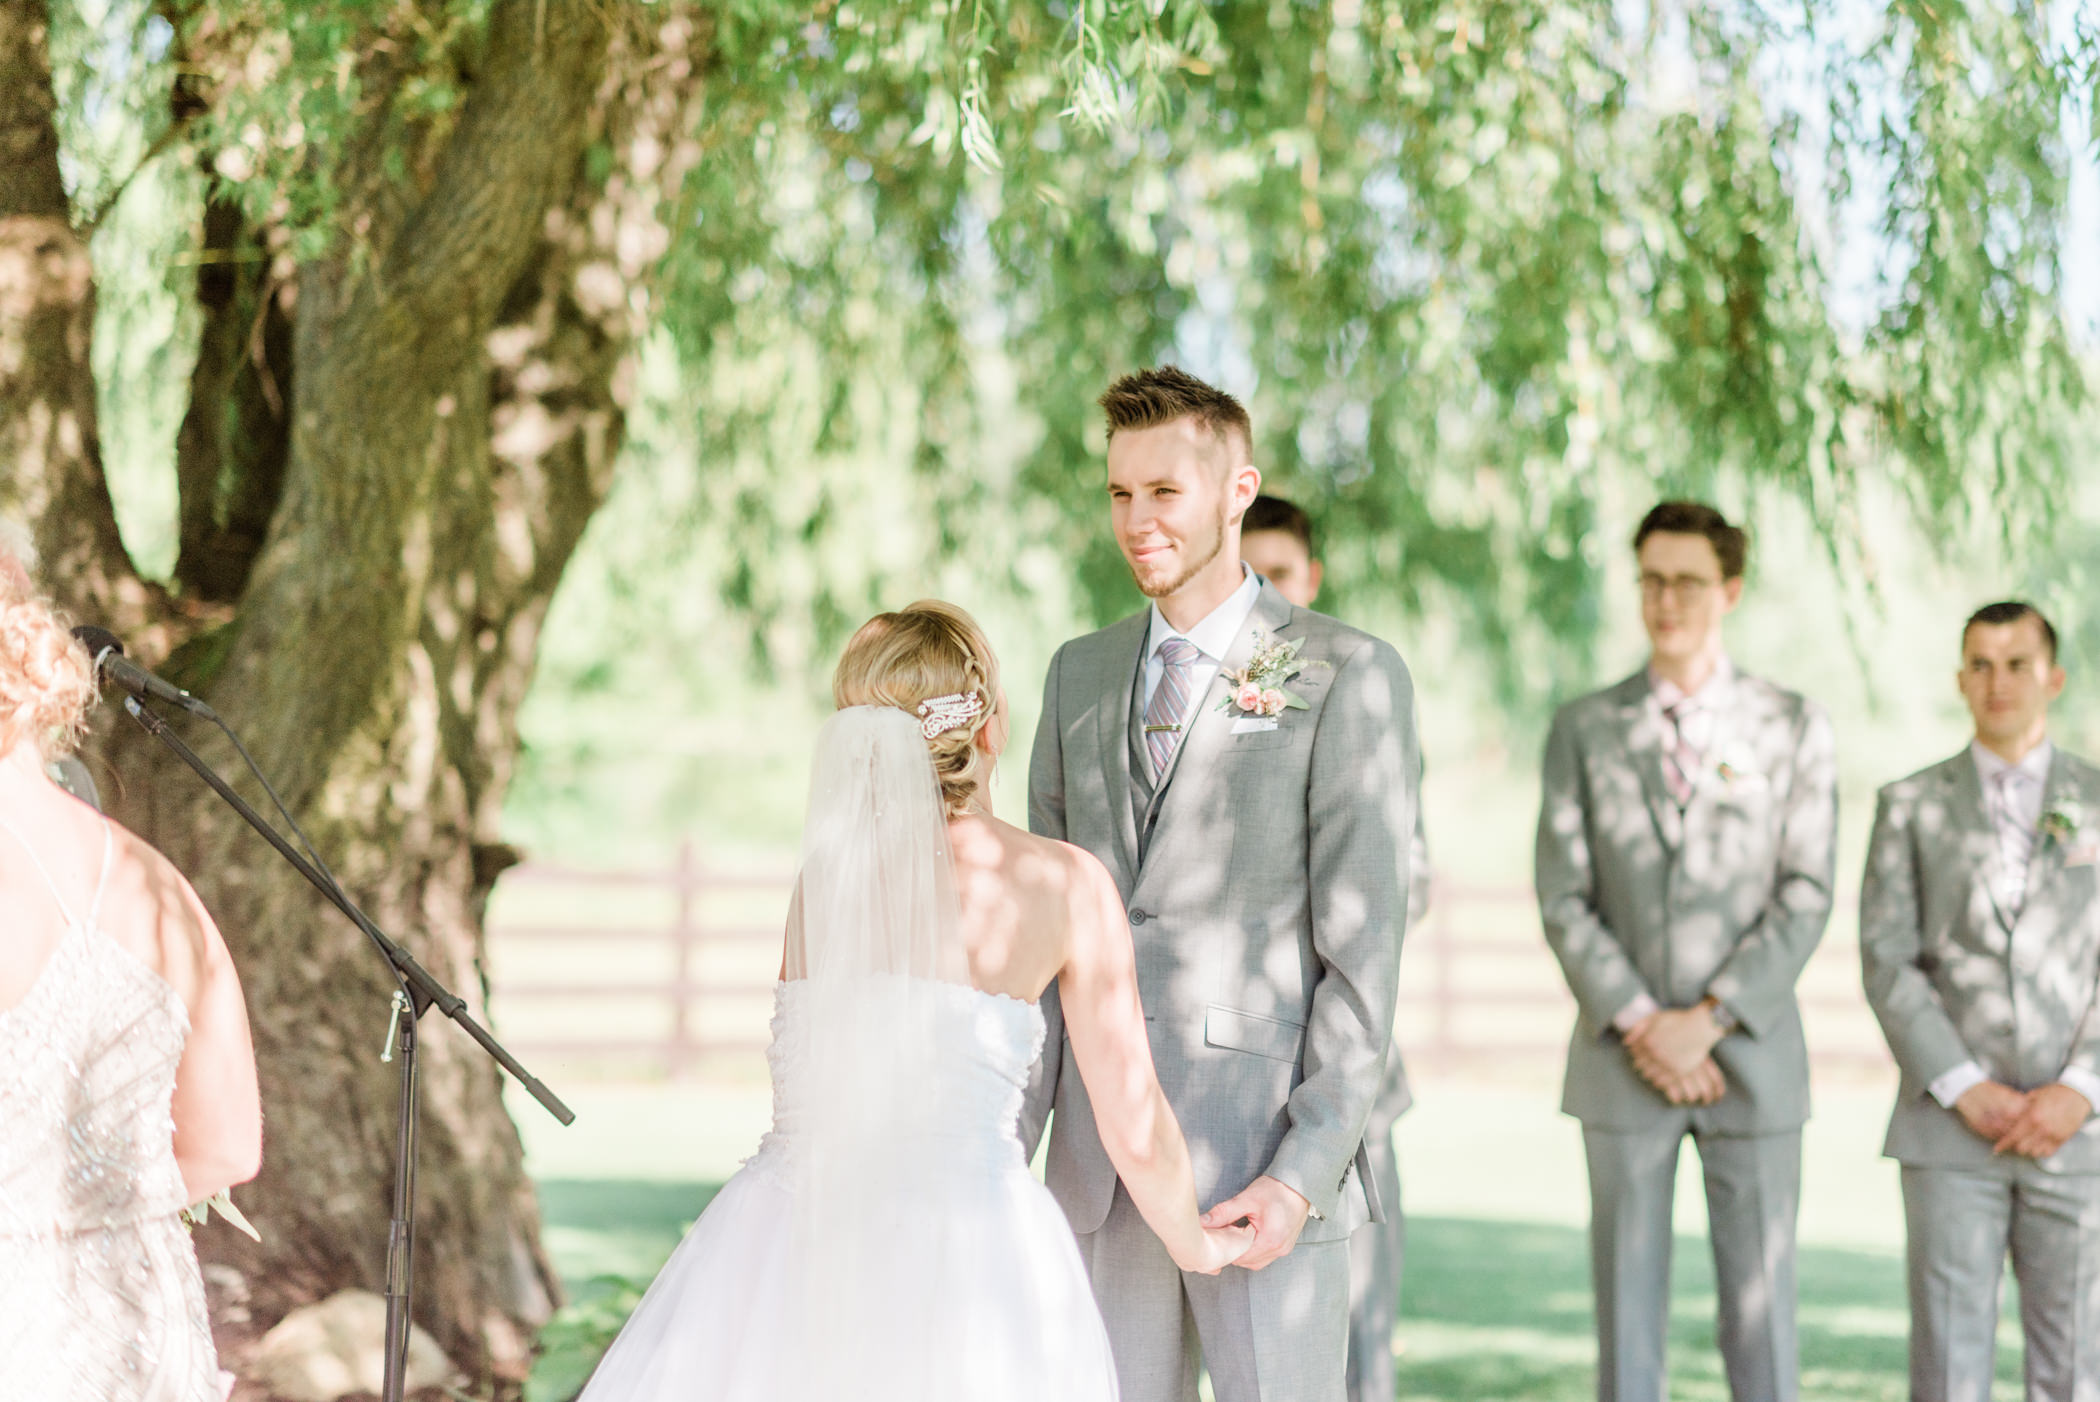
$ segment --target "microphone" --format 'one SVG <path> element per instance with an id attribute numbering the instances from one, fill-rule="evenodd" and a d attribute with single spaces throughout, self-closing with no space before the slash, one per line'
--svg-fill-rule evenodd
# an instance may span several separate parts
<path id="1" fill-rule="evenodd" d="M 72 636 L 85 647 L 91 657 L 97 681 L 112 683 L 132 696 L 142 699 L 150 697 L 178 706 L 200 716 L 211 717 L 215 714 L 205 703 L 126 658 L 123 644 L 114 634 L 103 628 L 86 625 L 72 628 Z"/>

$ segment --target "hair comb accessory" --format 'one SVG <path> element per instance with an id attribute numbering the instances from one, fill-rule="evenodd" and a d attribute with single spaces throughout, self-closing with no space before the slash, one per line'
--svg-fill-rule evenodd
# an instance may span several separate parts
<path id="1" fill-rule="evenodd" d="M 982 713 L 984 704 L 981 696 L 973 691 L 932 698 L 921 703 L 917 710 L 921 720 L 920 728 L 924 737 L 929 740 L 947 731 L 971 723 Z"/>

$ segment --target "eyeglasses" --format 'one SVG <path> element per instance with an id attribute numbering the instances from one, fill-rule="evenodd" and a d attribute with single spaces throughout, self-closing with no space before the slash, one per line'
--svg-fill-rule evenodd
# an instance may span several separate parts
<path id="1" fill-rule="evenodd" d="M 1667 577 L 1657 574 L 1644 572 L 1639 579 L 1639 588 L 1644 601 L 1659 601 L 1668 595 L 1686 603 L 1695 602 L 1720 584 L 1719 580 L 1708 577 L 1685 575 Z"/>

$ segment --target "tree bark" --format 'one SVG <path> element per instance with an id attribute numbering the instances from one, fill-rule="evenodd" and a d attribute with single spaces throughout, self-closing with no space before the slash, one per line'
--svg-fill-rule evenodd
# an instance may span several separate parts
<path id="1" fill-rule="evenodd" d="M 540 628 L 563 567 L 610 484 L 651 283 L 686 168 L 710 32 L 680 5 L 607 9 L 591 0 L 497 0 L 462 111 L 404 182 L 377 177 L 376 142 L 341 153 L 349 237 L 286 284 L 241 261 L 199 277 L 207 324 L 179 449 L 183 542 L 174 600 L 140 582 L 123 554 L 92 442 L 92 275 L 58 188 L 39 3 L 0 0 L 0 220 L 35 202 L 36 236 L 62 253 L 16 275 L 0 262 L 0 294 L 37 310 L 0 328 L 10 395 L 0 403 L 0 444 L 12 452 L 0 499 L 40 520 L 51 584 L 67 602 L 130 632 L 136 651 L 208 698 L 247 743 L 352 896 L 486 1021 L 482 904 L 510 856 L 498 824 Z M 226 933 L 245 980 L 266 1106 L 265 1172 L 236 1196 L 264 1235 L 259 1245 L 213 1225 L 196 1238 L 213 1276 L 228 1360 L 286 1310 L 348 1286 L 381 1289 L 394 1150 L 395 1070 L 377 1061 L 393 982 L 365 940 L 143 736 L 103 726 L 115 812 L 189 872 Z M 559 1288 L 539 1242 L 536 1206 L 493 1062 L 440 1016 L 423 1019 L 416 1316 L 461 1368 L 481 1379 L 519 1379 Z M 206 210 L 207 247 L 237 249 L 258 237 L 219 206 Z M 282 443 L 272 442 L 271 392 L 283 395 Z M 192 736 L 225 769 L 231 753 Z M 27 73 L 43 105 L 19 97 Z"/>
<path id="2" fill-rule="evenodd" d="M 202 323 L 189 403 L 176 440 L 180 546 L 174 576 L 185 598 L 227 605 L 240 599 L 281 497 L 290 451 L 292 301 L 288 258 L 281 249 L 281 230 L 254 227 L 238 203 L 216 192 L 207 198 L 202 221 L 203 241 L 195 288 Z"/>
<path id="3" fill-rule="evenodd" d="M 60 172 L 48 46 L 48 15 L 41 0 L 0 0 L 0 470 L 0 507 L 31 522 L 40 554 L 64 604 L 122 629 L 138 627 L 159 612 L 160 599 L 132 571 L 123 550 L 100 461 L 94 379 L 89 358 L 95 305 L 92 261 L 86 244 L 74 228 Z"/>

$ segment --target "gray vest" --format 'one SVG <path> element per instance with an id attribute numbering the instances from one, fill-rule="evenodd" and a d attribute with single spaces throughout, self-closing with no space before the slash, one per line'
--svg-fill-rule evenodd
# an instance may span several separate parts
<path id="1" fill-rule="evenodd" d="M 1143 727 L 1147 701 L 1144 684 L 1147 655 L 1141 652 L 1136 680 L 1133 686 L 1128 731 L 1130 752 L 1131 797 L 1133 819 L 1138 842 L 1138 859 L 1141 864 L 1165 796 L 1177 768 L 1189 722 L 1184 722 L 1184 730 L 1178 735 L 1165 771 L 1156 783 L 1151 774 L 1151 764 Z M 1190 722 L 1201 712 L 1191 711 Z"/>

